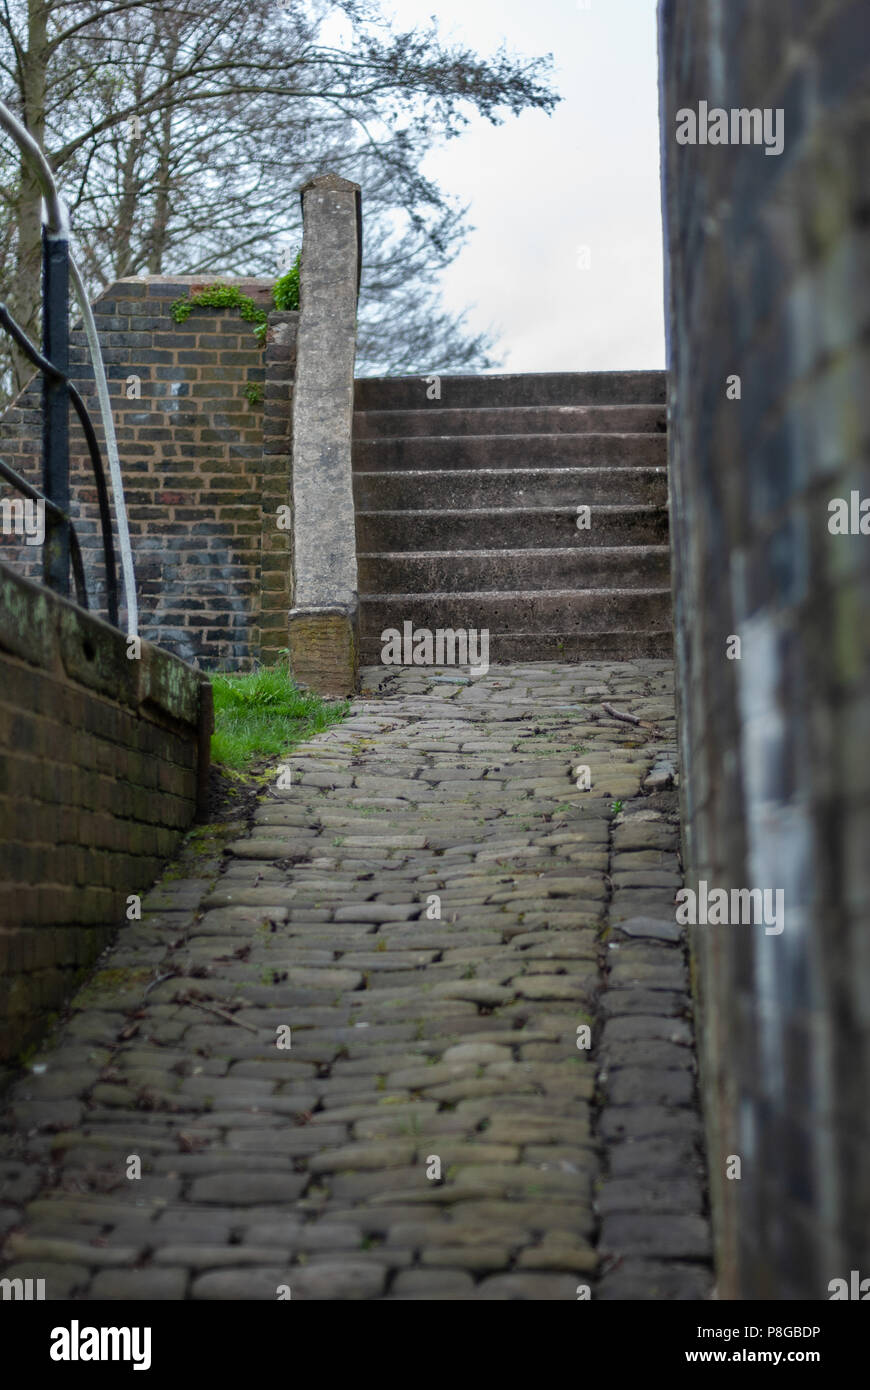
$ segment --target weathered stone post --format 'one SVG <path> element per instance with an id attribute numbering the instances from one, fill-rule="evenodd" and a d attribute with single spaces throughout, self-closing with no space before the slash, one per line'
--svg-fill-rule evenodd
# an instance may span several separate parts
<path id="1" fill-rule="evenodd" d="M 352 694 L 356 687 L 358 656 L 358 601 L 354 506 L 351 468 L 356 312 L 360 264 L 359 185 L 330 174 L 315 178 L 302 189 L 303 225 L 297 365 L 293 413 L 293 437 L 290 497 L 292 516 L 292 583 L 289 628 L 290 667 L 295 681 L 316 693 L 334 697 Z"/>

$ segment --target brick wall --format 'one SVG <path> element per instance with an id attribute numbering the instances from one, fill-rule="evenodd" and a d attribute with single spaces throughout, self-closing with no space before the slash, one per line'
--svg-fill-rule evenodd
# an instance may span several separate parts
<path id="1" fill-rule="evenodd" d="M 668 251 L 670 487 L 687 882 L 729 888 L 760 886 L 785 890 L 783 934 L 768 934 L 759 924 L 693 928 L 721 1295 L 730 1298 L 826 1299 L 829 1281 L 857 1269 L 870 1277 L 870 809 L 870 536 L 830 534 L 828 504 L 832 498 L 870 497 L 870 349 L 870 165 L 870 30 L 861 0 L 664 0 L 660 6 L 663 183 Z M 722 108 L 783 108 L 785 145 L 778 156 L 757 145 L 677 145 L 676 112 L 703 102 Z M 725 1177 L 728 1154 L 742 1159 L 740 1180 Z M 739 375 L 740 399 L 727 399 L 726 380 Z M 727 659 L 727 639 L 741 638 L 740 659 Z"/>
<path id="2" fill-rule="evenodd" d="M 246 386 L 265 384 L 268 362 L 275 364 L 287 405 L 292 387 L 293 356 L 286 340 L 265 352 L 237 309 L 198 309 L 181 325 L 170 316 L 173 301 L 221 278 L 269 309 L 271 282 L 227 278 L 179 277 L 172 280 L 133 277 L 113 284 L 94 305 L 116 422 L 140 602 L 140 633 L 190 663 L 227 669 L 247 668 L 254 657 L 272 661 L 287 641 L 286 578 L 282 577 L 289 560 L 286 536 L 274 536 L 278 457 L 264 449 L 264 405 L 248 403 Z M 93 474 L 76 417 L 71 418 L 73 513 L 86 557 L 91 607 L 105 615 L 104 572 Z M 40 487 L 40 382 L 37 377 L 0 419 L 0 451 L 7 462 Z M 97 425 L 99 413 L 84 332 L 73 332 L 70 369 Z M 0 537 L 0 554 L 21 572 L 38 578 L 41 552 Z M 276 385 L 267 393 L 271 432 L 283 425 Z M 0 480 L 0 497 L 17 495 Z M 286 339 L 288 315 L 276 315 Z M 264 536 L 269 559 L 263 571 Z"/>
<path id="3" fill-rule="evenodd" d="M 145 894 L 193 817 L 208 765 L 208 736 L 211 730 L 210 687 L 194 669 L 143 641 L 140 660 L 128 660 L 126 640 L 119 631 L 0 565 L 0 1009 L 0 1068 L 44 1030 L 46 1013 L 60 1007 L 78 977 L 126 918 L 128 894 Z"/>

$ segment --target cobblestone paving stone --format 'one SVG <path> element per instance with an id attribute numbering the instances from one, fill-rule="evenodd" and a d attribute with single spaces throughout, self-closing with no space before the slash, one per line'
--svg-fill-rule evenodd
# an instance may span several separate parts
<path id="1" fill-rule="evenodd" d="M 452 672 L 370 667 L 349 716 L 287 757 L 291 785 L 270 784 L 252 819 L 203 836 L 197 872 L 163 878 L 76 997 L 69 1015 L 8 1094 L 0 1155 L 0 1219 L 4 1277 L 45 1277 L 48 1299 L 274 1299 L 285 1284 L 294 1299 L 575 1300 L 585 1284 L 594 1299 L 691 1299 L 711 1296 L 710 1253 L 686 963 L 672 904 L 680 881 L 671 664 L 666 661 L 496 667 L 471 681 Z M 602 710 L 603 700 L 657 726 L 657 731 L 616 721 Z M 591 790 L 578 789 L 575 767 L 590 767 Z M 132 1156 L 141 1158 L 142 1178 L 127 1177 Z"/>

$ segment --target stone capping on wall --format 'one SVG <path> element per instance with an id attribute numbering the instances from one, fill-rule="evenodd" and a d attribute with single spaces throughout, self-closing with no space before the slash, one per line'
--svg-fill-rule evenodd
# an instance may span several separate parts
<path id="1" fill-rule="evenodd" d="M 41 670 L 68 680 L 177 729 L 195 729 L 200 750 L 198 772 L 200 791 L 198 810 L 202 810 L 209 763 L 202 764 L 202 749 L 208 750 L 213 726 L 212 686 L 200 671 L 142 638 L 140 658 L 127 658 L 128 637 L 98 616 L 20 575 L 0 562 L 0 649 Z"/>

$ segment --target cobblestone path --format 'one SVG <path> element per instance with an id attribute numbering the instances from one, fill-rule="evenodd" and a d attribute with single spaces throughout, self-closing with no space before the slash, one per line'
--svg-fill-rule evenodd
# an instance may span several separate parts
<path id="1" fill-rule="evenodd" d="M 253 821 L 194 834 L 180 864 L 144 901 L 142 921 L 127 924 L 26 1076 L 9 1093 L 0 1156 L 0 1223 L 5 1277 L 45 1277 L 48 1299 L 276 1299 L 280 1285 L 304 1299 L 572 1299 L 664 1299 L 709 1297 L 711 1283 L 687 971 L 672 904 L 679 877 L 671 664 L 663 661 L 496 667 L 470 682 L 448 672 L 368 669 L 350 718 L 299 748 L 258 804 Z M 616 721 L 602 709 L 603 700 L 659 726 L 658 731 Z M 591 790 L 575 784 L 589 766 Z"/>

